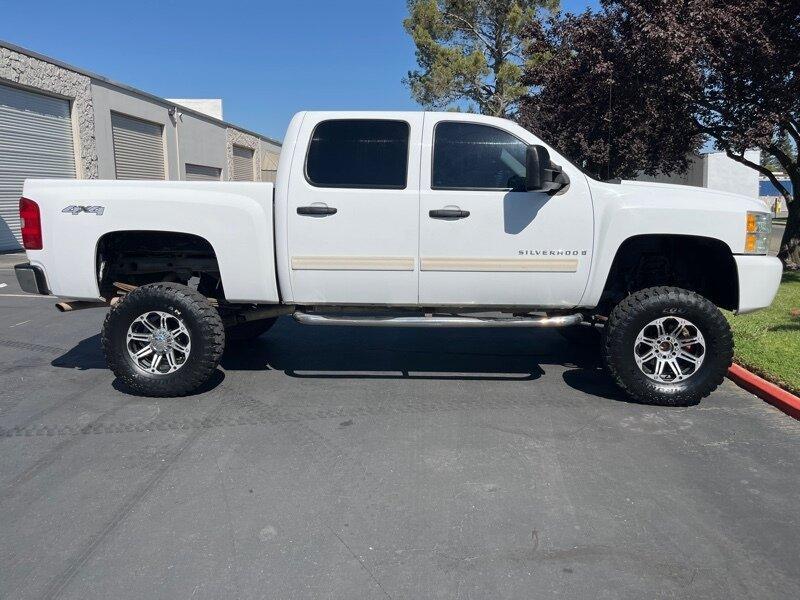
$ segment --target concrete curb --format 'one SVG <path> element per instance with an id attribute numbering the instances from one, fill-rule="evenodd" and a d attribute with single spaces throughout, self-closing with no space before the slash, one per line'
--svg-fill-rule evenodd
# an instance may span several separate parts
<path id="1" fill-rule="evenodd" d="M 738 385 L 779 409 L 793 418 L 800 420 L 800 398 L 760 377 L 735 363 L 728 369 L 728 377 Z"/>

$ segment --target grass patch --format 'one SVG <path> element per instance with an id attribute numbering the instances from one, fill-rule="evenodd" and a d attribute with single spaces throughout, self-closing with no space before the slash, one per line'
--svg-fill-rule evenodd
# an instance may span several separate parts
<path id="1" fill-rule="evenodd" d="M 739 364 L 770 381 L 796 394 L 800 394 L 800 313 L 800 273 L 784 273 L 780 288 L 771 307 L 751 314 L 736 316 L 726 313 L 734 333 L 735 343 L 735 360 Z"/>

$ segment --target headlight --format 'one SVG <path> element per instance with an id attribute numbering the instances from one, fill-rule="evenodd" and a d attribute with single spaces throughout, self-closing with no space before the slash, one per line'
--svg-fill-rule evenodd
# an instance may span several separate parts
<path id="1" fill-rule="evenodd" d="M 752 254 L 767 254 L 769 246 L 769 239 L 772 227 L 772 217 L 771 213 L 752 212 L 747 212 L 746 219 L 746 236 L 744 252 Z"/>

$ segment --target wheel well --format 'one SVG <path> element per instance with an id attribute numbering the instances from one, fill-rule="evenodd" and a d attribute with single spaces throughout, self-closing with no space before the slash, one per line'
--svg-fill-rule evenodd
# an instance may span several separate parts
<path id="1" fill-rule="evenodd" d="M 673 235 L 642 235 L 627 239 L 618 249 L 608 276 L 601 300 L 601 306 L 608 309 L 626 296 L 642 289 L 655 286 L 676 286 L 693 291 L 703 296 L 721 308 L 733 310 L 738 306 L 738 271 L 730 248 L 723 242 L 717 239 L 695 236 Z"/>
<path id="2" fill-rule="evenodd" d="M 178 232 L 146 231 L 118 231 L 105 234 L 98 242 L 96 258 L 97 275 L 101 296 L 108 298 L 115 295 L 114 283 L 118 282 L 133 285 L 167 281 L 188 284 L 192 278 L 197 278 L 198 291 L 207 296 L 224 298 L 219 268 L 215 251 L 208 241 L 196 235 Z"/>

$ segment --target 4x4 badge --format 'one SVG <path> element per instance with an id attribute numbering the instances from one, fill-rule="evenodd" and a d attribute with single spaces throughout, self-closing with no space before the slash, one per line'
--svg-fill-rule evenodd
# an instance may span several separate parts
<path id="1" fill-rule="evenodd" d="M 61 212 L 68 213 L 73 215 L 77 215 L 83 212 L 92 214 L 101 215 L 104 213 L 104 206 L 91 206 L 71 205 L 64 208 Z"/>

